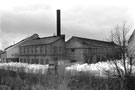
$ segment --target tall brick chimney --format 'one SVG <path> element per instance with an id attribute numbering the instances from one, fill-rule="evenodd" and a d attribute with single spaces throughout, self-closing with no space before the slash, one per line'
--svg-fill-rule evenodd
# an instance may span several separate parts
<path id="1" fill-rule="evenodd" d="M 60 36 L 61 34 L 61 19 L 60 16 L 61 18 L 60 14 L 60 10 L 58 8 L 57 13 L 57 36 Z"/>

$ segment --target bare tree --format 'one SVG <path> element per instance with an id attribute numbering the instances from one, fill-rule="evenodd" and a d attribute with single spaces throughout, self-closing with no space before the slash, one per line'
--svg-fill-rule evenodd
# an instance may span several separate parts
<path id="1" fill-rule="evenodd" d="M 115 70 L 117 74 L 117 76 L 116 74 L 117 78 L 121 80 L 123 84 L 123 89 L 125 90 L 129 90 L 129 86 L 130 80 L 132 76 L 132 64 L 133 66 L 132 61 L 132 59 L 126 59 L 128 58 L 127 54 L 128 55 L 127 49 L 128 41 L 128 32 L 130 31 L 131 27 L 129 24 L 128 26 L 126 22 L 121 23 L 123 24 L 119 24 L 117 25 L 111 30 L 109 38 L 110 41 L 116 43 L 118 45 L 120 52 L 122 60 L 121 58 L 120 62 L 122 63 L 118 64 L 118 60 L 113 60 L 113 67 Z M 123 66 L 123 70 L 119 65 L 121 64 Z M 130 62 L 130 65 L 126 63 L 129 62 Z M 117 49 L 112 49 L 115 50 Z"/>

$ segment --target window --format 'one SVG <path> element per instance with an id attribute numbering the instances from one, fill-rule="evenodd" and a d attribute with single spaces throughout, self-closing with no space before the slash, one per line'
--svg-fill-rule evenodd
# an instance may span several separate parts
<path id="1" fill-rule="evenodd" d="M 43 59 L 40 59 L 40 64 L 44 64 Z"/>
<path id="2" fill-rule="evenodd" d="M 40 47 L 35 47 L 35 53 L 38 54 L 39 54 L 40 50 Z"/>
<path id="3" fill-rule="evenodd" d="M 40 47 L 35 48 L 37 49 L 37 54 L 40 54 Z"/>
<path id="4" fill-rule="evenodd" d="M 20 46 L 20 54 L 22 54 L 22 48 Z"/>
<path id="5" fill-rule="evenodd" d="M 44 47 L 44 53 L 46 54 L 47 53 L 47 49 L 45 45 Z"/>
<path id="6" fill-rule="evenodd" d="M 29 47 L 27 47 L 27 54 L 29 54 Z"/>
<path id="7" fill-rule="evenodd" d="M 32 59 L 31 64 L 34 64 L 34 59 Z"/>
<path id="8" fill-rule="evenodd" d="M 25 55 L 25 46 L 23 52 Z"/>
<path id="9" fill-rule="evenodd" d="M 27 62 L 28 63 L 30 63 L 30 59 L 28 57 Z"/>
<path id="10" fill-rule="evenodd" d="M 49 54 L 49 48 L 50 47 L 46 46 L 46 54 Z"/>
<path id="11" fill-rule="evenodd" d="M 22 58 L 20 58 L 20 62 L 22 62 Z"/>
<path id="12" fill-rule="evenodd" d="M 47 58 L 46 60 L 46 64 L 49 64 L 49 60 Z"/>
<path id="13" fill-rule="evenodd" d="M 74 63 L 78 61 L 75 60 L 70 60 L 70 63 Z"/>
<path id="14" fill-rule="evenodd" d="M 54 46 L 54 53 L 57 53 L 57 48 L 58 47 Z"/>
<path id="15" fill-rule="evenodd" d="M 44 53 L 43 52 L 43 47 L 41 45 L 40 50 L 40 54 Z"/>
<path id="16" fill-rule="evenodd" d="M 62 47 L 59 47 L 59 54 L 62 54 Z"/>
<path id="17" fill-rule="evenodd" d="M 28 48 L 26 46 L 25 51 L 25 53 L 28 54 Z"/>
<path id="18" fill-rule="evenodd" d="M 27 54 L 27 47 L 25 47 L 25 54 Z"/>
<path id="19" fill-rule="evenodd" d="M 35 54 L 35 47 L 33 47 L 33 54 Z"/>
<path id="20" fill-rule="evenodd" d="M 24 63 L 26 63 L 26 59 L 24 59 Z"/>
<path id="21" fill-rule="evenodd" d="M 31 54 L 31 47 L 29 47 L 29 54 Z"/>
<path id="22" fill-rule="evenodd" d="M 31 47 L 31 54 L 33 54 L 33 47 Z"/>
<path id="23" fill-rule="evenodd" d="M 71 49 L 71 52 L 74 52 L 75 50 L 76 49 Z"/>
<path id="24" fill-rule="evenodd" d="M 101 61 L 100 60 L 100 56 L 98 54 L 96 60 L 97 58 L 97 62 Z"/>
<path id="25" fill-rule="evenodd" d="M 105 61 L 106 60 L 105 56 L 102 56 L 102 61 Z"/>
<path id="26" fill-rule="evenodd" d="M 35 62 L 35 64 L 38 64 L 39 60 L 40 59 L 36 59 Z"/>
<path id="27" fill-rule="evenodd" d="M 24 54 L 24 50 L 25 49 L 21 48 L 22 52 L 22 54 Z"/>
<path id="28" fill-rule="evenodd" d="M 35 47 L 35 54 L 37 54 L 37 53 L 38 49 L 37 51 L 38 47 Z"/>

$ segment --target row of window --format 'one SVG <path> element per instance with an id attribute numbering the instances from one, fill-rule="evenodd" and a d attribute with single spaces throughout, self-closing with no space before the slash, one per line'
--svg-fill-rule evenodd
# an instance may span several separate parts
<path id="1" fill-rule="evenodd" d="M 44 52 L 44 54 L 48 53 L 49 49 L 49 47 L 37 46 L 39 47 L 32 46 L 28 46 L 30 47 L 20 47 L 20 54 L 43 54 Z"/>
<path id="2" fill-rule="evenodd" d="M 36 64 L 48 64 L 49 63 L 49 59 L 30 59 L 24 58 L 20 58 L 20 60 L 19 61 L 23 63 Z"/>
<path id="3" fill-rule="evenodd" d="M 112 51 L 113 53 L 113 48 L 83 48 L 85 49 L 81 48 L 79 49 L 75 48 L 71 48 L 73 49 L 70 49 L 70 52 L 75 52 L 77 50 L 84 50 L 86 54 L 87 53 L 93 53 L 91 52 L 95 53 L 99 52 L 103 53 L 104 52 L 108 52 Z M 67 51 L 69 51 L 69 50 L 68 48 Z"/>
<path id="4" fill-rule="evenodd" d="M 89 53 L 93 53 L 91 52 L 96 53 L 104 53 L 102 52 L 106 53 L 109 52 L 113 52 L 113 48 L 93 48 L 91 49 L 85 49 L 85 52 Z"/>
<path id="5" fill-rule="evenodd" d="M 110 60 L 121 59 L 121 55 L 119 54 L 111 55 L 113 54 L 108 55 L 98 54 L 94 55 L 84 54 L 85 55 L 81 57 L 85 58 L 83 59 L 85 63 L 92 63 L 102 61 Z M 81 58 L 76 55 L 71 54 L 67 56 L 68 59 L 73 60 L 78 60 Z"/>
<path id="6" fill-rule="evenodd" d="M 61 47 L 57 47 L 55 46 L 52 48 L 45 46 L 34 46 L 36 47 L 32 46 L 34 47 L 20 47 L 20 54 L 51 54 L 49 53 L 55 54 L 59 54 L 57 53 L 62 54 L 63 52 L 63 48 Z"/>

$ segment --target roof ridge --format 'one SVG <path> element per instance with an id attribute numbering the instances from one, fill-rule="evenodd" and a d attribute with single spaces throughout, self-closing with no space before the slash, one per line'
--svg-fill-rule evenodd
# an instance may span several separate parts
<path id="1" fill-rule="evenodd" d="M 105 41 L 94 39 L 84 38 L 84 37 L 72 36 L 74 38 L 78 38 L 88 40 L 98 41 L 107 43 L 111 43 L 112 42 Z"/>
<path id="2" fill-rule="evenodd" d="M 4 50 L 8 50 L 7 49 L 12 47 L 26 40 L 27 39 L 31 38 L 29 36 L 25 38 L 16 43 L 5 48 Z"/>
<path id="3" fill-rule="evenodd" d="M 50 44 L 64 37 L 66 35 L 63 35 L 59 36 L 51 36 L 42 38 L 38 38 L 34 39 L 27 43 L 22 46 L 28 45 L 32 45 L 41 44 Z"/>
<path id="4" fill-rule="evenodd" d="M 62 35 L 60 36 L 50 36 L 44 37 L 40 37 L 40 39 L 48 38 L 57 37 L 62 37 L 66 35 Z"/>

